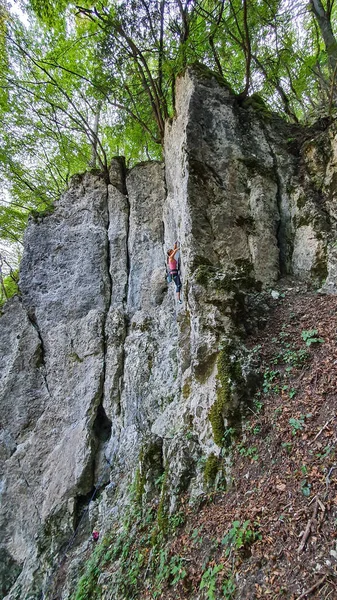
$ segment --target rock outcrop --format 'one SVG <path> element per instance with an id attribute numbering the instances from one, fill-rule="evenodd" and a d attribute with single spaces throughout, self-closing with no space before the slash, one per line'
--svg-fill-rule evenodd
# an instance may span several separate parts
<path id="1" fill-rule="evenodd" d="M 282 274 L 293 273 L 304 279 L 312 279 L 326 291 L 336 293 L 336 138 L 333 128 L 307 131 L 288 125 L 252 102 L 240 107 L 230 90 L 207 71 L 194 68 L 179 79 L 176 92 L 176 117 L 167 126 L 165 141 L 165 163 L 148 162 L 126 171 L 123 159 L 113 159 L 108 180 L 96 172 L 76 176 L 50 216 L 31 219 L 26 234 L 20 281 L 21 296 L 7 303 L 0 321 L 1 471 L 1 589 L 7 600 L 50 597 L 56 585 L 63 599 L 70 597 L 93 527 L 106 532 L 126 509 L 130 481 L 141 472 L 143 494 L 148 498 L 155 496 L 155 481 L 165 474 L 168 511 L 174 511 L 180 494 L 187 489 L 193 498 L 205 487 L 202 457 L 218 456 L 233 428 L 240 427 L 241 410 L 255 389 L 254 371 L 244 347 L 244 336 L 264 322 L 268 308 L 266 292 Z M 173 284 L 166 284 L 166 251 L 178 239 L 181 245 L 182 307 L 176 303 Z M 68 576 L 58 579 L 58 568 L 67 555 Z"/>

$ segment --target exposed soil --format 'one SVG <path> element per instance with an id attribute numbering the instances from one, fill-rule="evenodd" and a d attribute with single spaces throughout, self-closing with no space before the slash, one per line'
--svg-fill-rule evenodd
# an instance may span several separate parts
<path id="1" fill-rule="evenodd" d="M 337 366 L 337 297 L 321 295 L 304 284 L 284 282 L 279 299 L 273 300 L 270 318 L 264 330 L 248 340 L 247 344 L 259 357 L 261 372 L 265 373 L 263 388 L 247 411 L 243 434 L 235 441 L 231 471 L 232 483 L 226 490 L 210 494 L 199 509 L 184 506 L 186 522 L 170 543 L 170 556 L 180 556 L 181 579 L 157 597 L 169 600 L 204 598 L 212 599 L 231 598 L 251 600 L 261 598 L 297 600 L 304 598 L 327 600 L 337 599 L 337 473 L 336 450 L 337 402 L 336 384 Z M 207 570 L 210 577 L 203 579 L 205 596 L 200 593 L 201 577 Z M 152 598 L 145 591 L 141 598 Z"/>

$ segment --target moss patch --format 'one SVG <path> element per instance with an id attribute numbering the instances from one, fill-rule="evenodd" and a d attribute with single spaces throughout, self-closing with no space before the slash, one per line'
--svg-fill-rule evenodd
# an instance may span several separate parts
<path id="1" fill-rule="evenodd" d="M 185 382 L 182 389 L 182 394 L 184 399 L 186 399 L 190 396 L 191 390 L 191 377 L 188 377 Z"/>
<path id="2" fill-rule="evenodd" d="M 256 112 L 260 113 L 264 116 L 270 118 L 273 116 L 272 113 L 261 96 L 257 93 L 254 93 L 249 97 L 245 99 L 242 103 L 242 107 L 247 109 L 248 108 L 253 108 Z"/>
<path id="3" fill-rule="evenodd" d="M 198 62 L 196 62 L 189 68 L 194 72 L 200 77 L 205 80 L 209 80 L 214 79 L 217 81 L 220 86 L 225 87 L 234 95 L 234 91 L 228 81 L 223 78 L 218 72 L 213 71 L 203 64 Z"/>
<path id="4" fill-rule="evenodd" d="M 168 464 L 166 464 L 161 483 L 160 496 L 158 507 L 157 516 L 157 521 L 159 530 L 163 533 L 166 533 L 168 526 L 168 516 L 166 508 L 167 486 L 168 477 L 169 471 Z"/>
<path id="5" fill-rule="evenodd" d="M 69 359 L 74 362 L 82 363 L 83 362 L 83 358 L 79 358 L 81 357 L 75 352 L 73 352 L 69 354 Z"/>
<path id="6" fill-rule="evenodd" d="M 297 206 L 300 210 L 301 209 L 306 205 L 307 199 L 305 195 L 301 196 L 297 199 Z"/>
<path id="7" fill-rule="evenodd" d="M 233 400 L 233 388 L 241 385 L 243 381 L 241 365 L 233 353 L 232 345 L 229 343 L 224 346 L 218 355 L 217 364 L 218 372 L 217 376 L 218 380 L 216 399 L 210 410 L 208 415 L 212 428 L 214 442 L 221 447 L 230 443 L 230 436 L 226 434 L 225 419 L 227 419 L 229 424 L 227 431 L 234 430 L 240 417 L 238 409 L 235 406 Z"/>
<path id="8" fill-rule="evenodd" d="M 221 464 L 221 460 L 213 453 L 208 456 L 208 457 L 205 464 L 204 471 L 204 481 L 207 486 L 209 486 L 213 485 Z"/>
<path id="9" fill-rule="evenodd" d="M 205 264 L 199 265 L 195 270 L 195 282 L 202 286 L 227 293 L 235 292 L 239 289 L 255 290 L 259 290 L 260 282 L 257 282 L 252 274 L 253 272 L 253 266 L 248 260 L 242 259 L 238 259 L 235 266 L 231 271 L 224 272 L 221 268 Z"/>

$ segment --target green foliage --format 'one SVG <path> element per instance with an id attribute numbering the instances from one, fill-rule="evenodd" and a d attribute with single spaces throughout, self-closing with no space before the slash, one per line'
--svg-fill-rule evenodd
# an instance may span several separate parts
<path id="1" fill-rule="evenodd" d="M 171 558 L 170 563 L 170 574 L 172 577 L 171 585 L 173 586 L 177 584 L 177 583 L 185 578 L 187 573 L 186 570 L 183 565 L 183 559 L 178 555 L 176 555 Z"/>
<path id="2" fill-rule="evenodd" d="M 258 392 L 254 395 L 253 402 L 254 411 L 257 415 L 258 414 L 262 411 L 263 405 L 263 403 L 261 399 L 261 394 L 262 393 Z"/>
<path id="3" fill-rule="evenodd" d="M 289 419 L 289 423 L 291 427 L 292 434 L 293 436 L 296 435 L 297 432 L 303 430 L 304 426 L 304 416 L 301 415 L 298 419 L 296 418 L 291 418 Z"/>
<path id="4" fill-rule="evenodd" d="M 215 456 L 212 452 L 207 458 L 204 468 L 204 480 L 206 485 L 208 486 L 213 485 L 221 464 L 219 457 Z"/>
<path id="5" fill-rule="evenodd" d="M 19 274 L 18 270 L 10 272 L 12 273 L 3 278 L 0 282 L 0 307 L 4 305 L 5 302 L 19 292 L 18 281 L 19 283 Z"/>
<path id="6" fill-rule="evenodd" d="M 259 457 L 257 450 L 258 449 L 254 446 L 245 447 L 242 442 L 238 447 L 238 451 L 240 455 L 246 457 L 250 458 L 255 461 L 257 461 Z"/>
<path id="7" fill-rule="evenodd" d="M 301 332 L 301 336 L 304 341 L 305 341 L 307 346 L 309 346 L 316 343 L 323 343 L 324 339 L 317 337 L 318 333 L 317 329 L 314 329 L 310 330 L 304 330 Z"/>
<path id="8" fill-rule="evenodd" d="M 292 443 L 288 442 L 284 442 L 283 444 L 282 442 L 282 448 L 284 448 L 286 450 L 287 454 L 291 454 L 292 450 Z"/>
<path id="9" fill-rule="evenodd" d="M 87 562 L 83 573 L 79 580 L 75 591 L 72 596 L 72 600 L 100 600 L 101 596 L 101 588 L 98 584 L 98 580 L 101 570 L 102 558 L 104 558 L 106 551 L 109 546 L 109 539 L 105 538 L 102 542 L 96 545 L 91 557 Z"/>
<path id="10" fill-rule="evenodd" d="M 207 600 L 216 600 L 217 596 L 216 594 L 217 580 L 217 576 L 223 568 L 223 564 L 211 566 L 203 573 L 201 580 L 199 588 L 201 590 L 205 589 L 207 594 Z"/>
<path id="11" fill-rule="evenodd" d="M 228 434 L 229 431 L 233 431 L 238 417 L 231 401 L 232 397 L 232 386 L 237 387 L 242 383 L 242 374 L 240 362 L 235 355 L 232 347 L 230 343 L 225 343 L 222 347 L 219 353 L 217 361 L 217 366 L 218 372 L 217 376 L 218 380 L 216 400 L 210 409 L 208 416 L 212 427 L 213 439 L 218 446 L 223 446 L 225 442 L 228 446 L 231 440 Z M 227 435 L 224 421 L 225 415 L 229 423 L 230 427 L 227 429 Z"/>
<path id="12" fill-rule="evenodd" d="M 241 550 L 248 549 L 256 540 L 261 539 L 261 534 L 257 531 L 251 528 L 251 523 L 248 519 L 242 523 L 239 521 L 234 521 L 230 529 L 223 539 L 222 544 L 226 547 L 225 554 L 228 557 L 235 549 L 236 551 Z"/>
<path id="13" fill-rule="evenodd" d="M 203 527 L 202 525 L 200 528 L 198 528 L 194 529 L 191 535 L 191 538 L 193 542 L 196 547 L 201 546 L 203 541 L 203 538 L 201 534 Z"/>
<path id="14" fill-rule="evenodd" d="M 222 589 L 223 595 L 225 600 L 230 600 L 234 598 L 236 587 L 235 583 L 234 582 L 233 577 L 229 577 L 224 580 L 222 585 Z"/>
<path id="15" fill-rule="evenodd" d="M 303 480 L 301 483 L 301 490 L 302 494 L 306 497 L 309 497 L 311 492 L 311 484 L 308 483 L 307 480 Z"/>
<path id="16" fill-rule="evenodd" d="M 267 394 L 268 393 L 272 390 L 276 391 L 275 390 L 275 381 L 278 377 L 280 373 L 278 370 L 274 370 L 266 369 L 264 373 L 263 386 L 263 392 Z"/>

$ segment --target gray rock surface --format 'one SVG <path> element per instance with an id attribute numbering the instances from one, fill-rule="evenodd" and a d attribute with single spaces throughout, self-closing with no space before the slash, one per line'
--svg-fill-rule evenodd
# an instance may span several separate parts
<path id="1" fill-rule="evenodd" d="M 51 597 L 55 591 L 65 600 L 70 598 L 82 564 L 91 553 L 90 533 L 97 526 L 103 534 L 122 517 L 129 502 L 129 484 L 141 473 L 146 500 L 155 499 L 157 478 L 166 477 L 168 512 L 175 512 L 180 494 L 186 491 L 195 497 L 205 489 L 201 459 L 221 451 L 210 416 L 223 385 L 229 385 L 230 403 L 218 416 L 224 432 L 254 389 L 253 367 L 242 344 L 243 336 L 265 321 L 267 306 L 259 290 L 273 285 L 282 273 L 294 273 L 302 278 L 312 278 L 327 291 L 336 292 L 336 137 L 332 128 L 307 140 L 298 154 L 288 151 L 289 127 L 273 116 L 239 105 L 229 89 L 207 72 L 191 68 L 177 81 L 175 118 L 167 125 L 165 139 L 165 163 L 145 162 L 127 172 L 122 158 L 112 160 L 109 183 L 94 172 L 76 176 L 50 216 L 29 221 L 20 278 L 21 297 L 8 302 L 0 319 L 1 497 L 1 587 L 6 600 Z M 181 246 L 182 305 L 177 305 L 174 284 L 166 284 L 166 251 L 178 239 Z M 101 573 L 105 600 L 113 596 L 114 573 Z M 221 360 L 227 360 L 227 368 L 240 373 L 236 380 L 221 374 Z M 329 148 L 321 161 L 319 150 L 322 145 Z"/>

